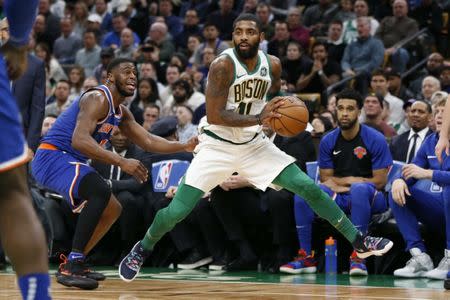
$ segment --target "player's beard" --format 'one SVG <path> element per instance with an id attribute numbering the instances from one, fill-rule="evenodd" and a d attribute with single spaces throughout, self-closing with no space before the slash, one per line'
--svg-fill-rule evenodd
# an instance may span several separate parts
<path id="1" fill-rule="evenodd" d="M 259 49 L 259 45 L 258 43 L 253 45 L 249 43 L 248 44 L 250 45 L 249 49 L 245 51 L 241 51 L 238 43 L 235 47 L 235 50 L 240 57 L 244 59 L 249 59 L 255 57 L 257 54 Z"/>
<path id="2" fill-rule="evenodd" d="M 123 89 L 123 85 L 119 83 L 120 84 L 116 84 L 116 87 L 118 91 L 123 97 L 127 97 L 132 96 L 134 95 L 134 91 L 132 92 L 128 92 L 124 87 Z"/>
<path id="3" fill-rule="evenodd" d="M 356 118 L 352 120 L 351 120 L 346 124 L 342 124 L 338 119 L 338 124 L 342 131 L 343 130 L 347 130 L 351 129 L 355 126 L 357 122 L 357 118 Z"/>

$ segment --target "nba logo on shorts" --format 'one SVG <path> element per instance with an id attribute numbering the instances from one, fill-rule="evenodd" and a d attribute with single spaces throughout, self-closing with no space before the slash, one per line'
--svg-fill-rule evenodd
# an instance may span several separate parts
<path id="1" fill-rule="evenodd" d="M 155 188 L 160 189 L 165 189 L 168 185 L 173 166 L 173 162 L 171 161 L 166 161 L 168 162 L 163 162 L 160 166 L 155 184 Z"/>

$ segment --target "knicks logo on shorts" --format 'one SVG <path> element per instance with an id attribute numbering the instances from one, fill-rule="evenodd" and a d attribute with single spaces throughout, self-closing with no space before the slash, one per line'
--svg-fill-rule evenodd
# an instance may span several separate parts
<path id="1" fill-rule="evenodd" d="M 157 178 L 155 184 L 155 188 L 158 189 L 165 189 L 169 183 L 170 176 L 173 168 L 173 162 L 169 161 L 170 162 L 165 162 L 161 164 L 158 173 Z"/>
<path id="2" fill-rule="evenodd" d="M 354 148 L 353 152 L 355 156 L 359 159 L 361 159 L 367 154 L 367 150 L 363 147 L 359 146 L 355 148 Z"/>

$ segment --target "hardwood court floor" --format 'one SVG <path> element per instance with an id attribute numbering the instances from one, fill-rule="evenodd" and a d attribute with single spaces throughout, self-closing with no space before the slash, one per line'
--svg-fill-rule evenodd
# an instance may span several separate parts
<path id="1" fill-rule="evenodd" d="M 54 299 L 106 300 L 115 299 L 122 300 L 163 299 L 190 299 L 194 300 L 207 299 L 247 299 L 254 300 L 283 299 L 382 299 L 392 300 L 413 299 L 450 299 L 450 291 L 443 290 L 443 281 L 430 281 L 421 279 L 403 280 L 398 280 L 390 276 L 373 275 L 366 278 L 351 279 L 346 275 L 339 275 L 333 278 L 328 278 L 322 274 L 314 275 L 275 275 L 252 272 L 239 272 L 228 274 L 209 273 L 205 271 L 178 272 L 170 269 L 145 269 L 142 275 L 131 283 L 126 283 L 118 278 L 116 270 L 109 269 L 105 272 L 108 277 L 96 290 L 88 291 L 64 287 L 56 283 L 53 277 L 52 294 Z M 0 299 L 20 299 L 14 275 L 10 271 L 0 273 Z"/>

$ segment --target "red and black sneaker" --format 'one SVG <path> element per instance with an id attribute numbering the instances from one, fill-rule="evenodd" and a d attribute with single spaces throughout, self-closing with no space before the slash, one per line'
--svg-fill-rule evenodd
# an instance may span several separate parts
<path id="1" fill-rule="evenodd" d="M 77 260 L 70 261 L 63 255 L 60 256 L 61 260 L 63 260 L 58 269 L 56 276 L 57 282 L 65 286 L 70 287 L 76 287 L 82 289 L 90 290 L 98 288 L 98 283 L 96 279 L 88 278 L 87 275 L 86 268 L 83 261 Z"/>

